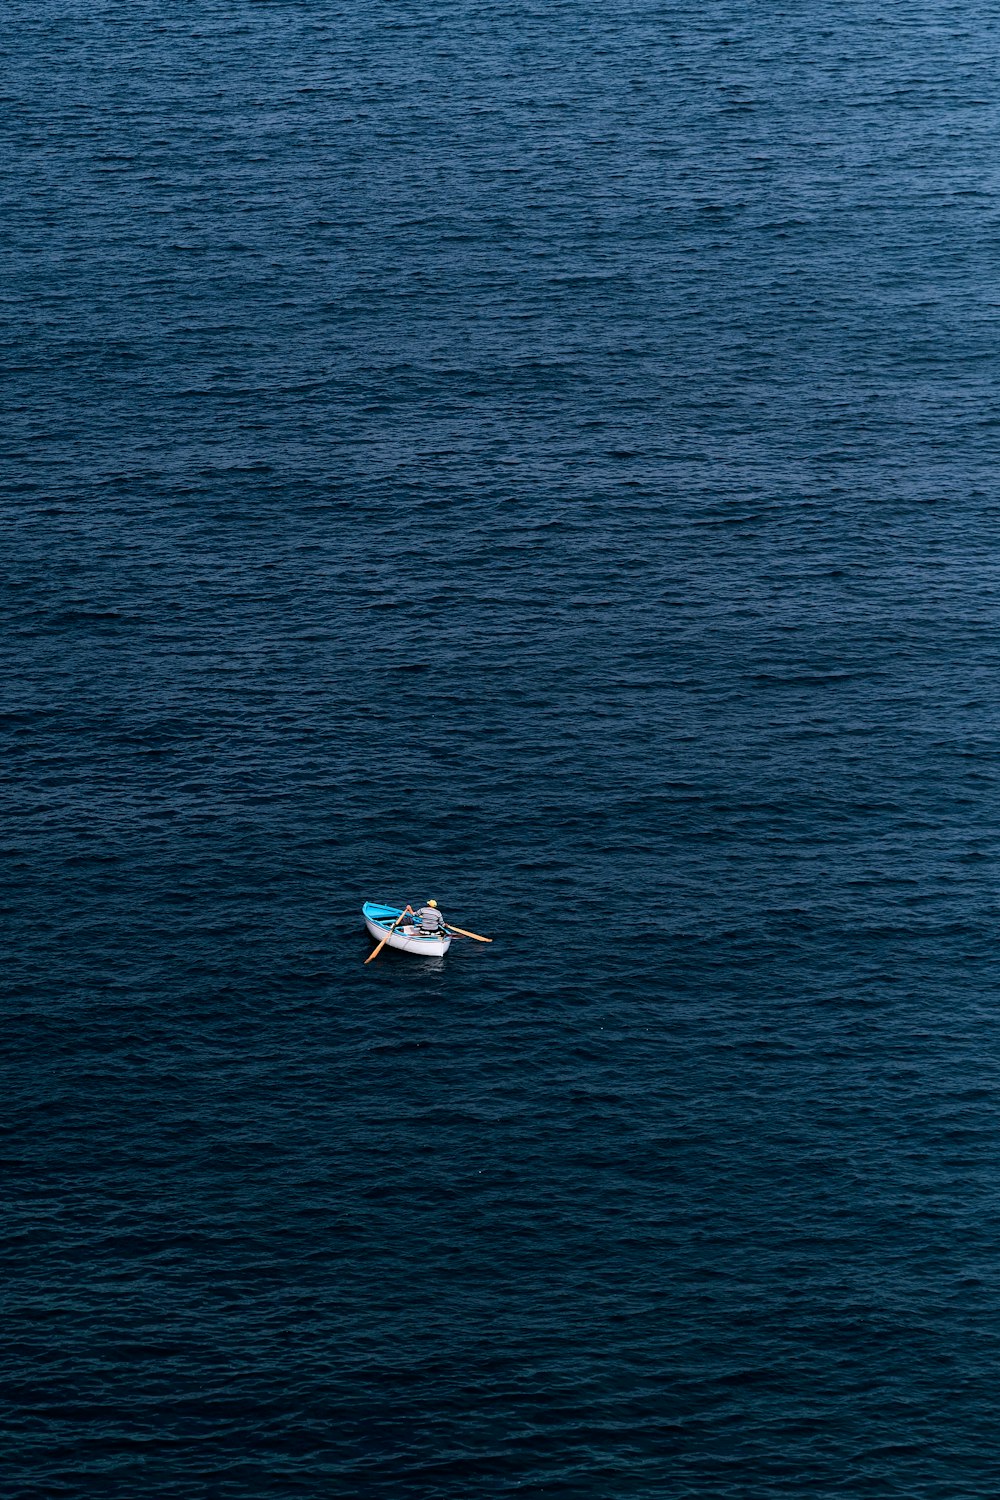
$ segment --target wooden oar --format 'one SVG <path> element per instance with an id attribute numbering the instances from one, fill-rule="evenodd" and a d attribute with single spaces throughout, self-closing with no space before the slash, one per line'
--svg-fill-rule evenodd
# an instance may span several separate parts
<path id="1" fill-rule="evenodd" d="M 448 931 L 474 939 L 481 942 L 492 942 L 493 939 L 481 936 L 450 925 L 451 924 L 443 923 Z"/>
<path id="2" fill-rule="evenodd" d="M 413 914 L 412 910 L 408 905 L 404 909 L 375 949 L 364 962 L 366 964 L 376 958 L 392 933 L 402 920 L 407 913 Z"/>

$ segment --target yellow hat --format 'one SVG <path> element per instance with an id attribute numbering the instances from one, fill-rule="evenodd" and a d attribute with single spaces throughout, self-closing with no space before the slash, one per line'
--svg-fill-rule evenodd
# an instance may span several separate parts
<path id="1" fill-rule="evenodd" d="M 438 904 L 436 900 L 430 899 L 426 902 L 429 907 L 436 908 Z"/>

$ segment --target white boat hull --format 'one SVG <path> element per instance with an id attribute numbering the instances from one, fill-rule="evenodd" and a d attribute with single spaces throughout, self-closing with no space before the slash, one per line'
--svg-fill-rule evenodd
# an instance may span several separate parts
<path id="1" fill-rule="evenodd" d="M 386 946 L 424 956 L 440 956 L 448 952 L 452 941 L 451 935 L 447 934 L 442 938 L 421 937 L 407 932 L 403 926 L 391 932 L 391 921 L 384 925 L 365 914 L 364 919 L 368 931 L 377 942 L 386 939 Z"/>

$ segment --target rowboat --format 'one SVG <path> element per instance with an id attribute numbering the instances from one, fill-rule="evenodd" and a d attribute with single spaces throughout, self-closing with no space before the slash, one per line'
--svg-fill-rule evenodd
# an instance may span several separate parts
<path id="1" fill-rule="evenodd" d="M 419 936 L 419 929 L 409 918 L 394 930 L 390 931 L 403 909 L 366 901 L 362 907 L 362 914 L 369 933 L 377 941 L 386 940 L 387 946 L 426 956 L 439 956 L 447 953 L 452 941 L 451 934 L 446 932 L 440 937 Z"/>

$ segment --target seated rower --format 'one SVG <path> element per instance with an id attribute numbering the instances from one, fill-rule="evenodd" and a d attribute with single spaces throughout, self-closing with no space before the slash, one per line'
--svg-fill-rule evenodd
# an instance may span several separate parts
<path id="1" fill-rule="evenodd" d="M 444 935 L 445 925 L 435 900 L 431 899 L 416 912 L 420 936 L 429 937 L 438 937 Z"/>

